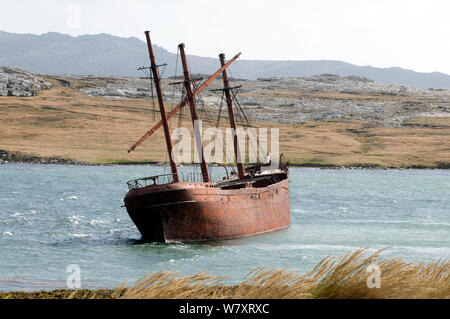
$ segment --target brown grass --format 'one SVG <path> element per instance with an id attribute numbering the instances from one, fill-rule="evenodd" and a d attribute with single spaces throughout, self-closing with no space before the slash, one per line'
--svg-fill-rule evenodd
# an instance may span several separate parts
<path id="1" fill-rule="evenodd" d="M 177 277 L 177 273 L 171 272 L 163 272 L 151 273 L 141 279 L 134 285 L 128 288 L 121 287 L 110 290 L 59 290 L 47 292 L 23 293 L 25 292 L 0 293 L 0 298 L 102 298 L 185 299 L 292 299 L 303 299 L 307 298 L 326 299 L 375 299 L 398 298 L 404 299 L 427 298 L 450 298 L 450 262 L 446 260 L 428 263 L 416 263 L 395 259 L 382 258 L 380 254 L 382 249 L 370 254 L 367 249 L 360 249 L 336 258 L 328 256 L 318 263 L 316 267 L 309 273 L 300 275 L 296 272 L 283 269 L 268 269 L 262 266 L 250 272 L 242 282 L 237 285 L 231 286 L 224 284 L 225 277 L 212 276 L 202 272 L 192 276 Z M 376 263 L 381 269 L 381 288 L 368 288 L 367 282 L 369 274 L 367 270 L 368 266 Z"/>
<path id="2" fill-rule="evenodd" d="M 126 290 L 122 298 L 215 298 L 272 299 L 323 298 L 327 299 L 336 298 L 355 298 L 359 299 L 372 298 L 450 298 L 450 261 L 433 262 L 428 264 L 407 262 L 399 259 L 380 259 L 380 250 L 372 254 L 368 254 L 366 249 L 360 249 L 338 258 L 326 257 L 309 273 L 300 275 L 293 271 L 274 269 L 258 268 L 249 273 L 243 282 L 235 286 L 230 287 L 223 284 L 223 278 L 201 274 L 177 278 L 175 273 L 162 272 L 148 275 L 142 279 L 134 286 Z M 368 288 L 367 283 L 368 274 L 367 267 L 375 262 L 381 269 L 381 288 Z"/>
<path id="3" fill-rule="evenodd" d="M 41 91 L 36 97 L 0 97 L 0 148 L 9 151 L 18 151 L 37 156 L 70 158 L 78 161 L 96 163 L 166 161 L 167 157 L 162 129 L 147 140 L 133 152 L 128 154 L 126 150 L 154 124 L 150 101 L 145 99 L 114 99 L 86 96 L 78 92 L 75 88 L 92 85 L 85 80 L 71 83 L 74 88 L 62 88 L 55 79 L 50 78 L 55 84 L 55 88 L 47 91 Z M 292 164 L 307 166 L 353 166 L 398 167 L 408 168 L 415 167 L 450 167 L 450 118 L 426 118 L 410 119 L 403 128 L 388 128 L 365 122 L 353 121 L 322 121 L 288 125 L 261 123 L 255 125 L 266 127 L 278 127 L 280 131 L 280 150 Z M 177 126 L 176 116 L 171 122 L 172 130 Z M 186 119 L 183 126 L 191 127 L 190 121 Z M 329 98 L 342 98 L 328 92 Z M 390 97 L 375 97 L 385 99 Z M 205 128 L 211 125 L 205 124 Z"/>

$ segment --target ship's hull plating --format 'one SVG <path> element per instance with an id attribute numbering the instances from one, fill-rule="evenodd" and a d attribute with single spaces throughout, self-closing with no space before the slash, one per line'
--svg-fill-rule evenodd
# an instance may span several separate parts
<path id="1" fill-rule="evenodd" d="M 163 242 L 215 240 L 243 237 L 255 234 L 264 233 L 288 227 L 290 223 L 289 190 L 289 183 L 287 179 L 266 187 L 234 189 L 224 190 L 205 183 L 191 183 L 187 182 L 162 185 L 156 185 L 130 190 L 124 200 L 128 213 L 140 232 L 144 241 Z"/>

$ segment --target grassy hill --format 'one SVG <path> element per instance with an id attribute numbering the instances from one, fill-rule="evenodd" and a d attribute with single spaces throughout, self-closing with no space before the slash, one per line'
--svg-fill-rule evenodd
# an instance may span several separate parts
<path id="1" fill-rule="evenodd" d="M 74 80 L 68 77 L 71 87 L 61 86 L 62 78 L 47 76 L 46 80 L 55 84 L 52 89 L 39 92 L 38 96 L 30 97 L 0 97 L 0 108 L 2 116 L 0 123 L 0 148 L 10 152 L 16 151 L 31 155 L 45 157 L 60 157 L 90 163 L 102 163 L 166 161 L 167 157 L 162 129 L 148 139 L 133 152 L 127 153 L 128 148 L 155 124 L 148 99 L 124 98 L 116 99 L 83 95 L 79 92 L 80 88 L 94 85 L 88 80 Z M 280 131 L 280 150 L 292 164 L 317 167 L 336 166 L 345 166 L 407 168 L 417 167 L 446 168 L 450 167 L 450 117 L 436 118 L 412 118 L 406 121 L 402 127 L 392 128 L 380 126 L 370 122 L 339 120 L 324 120 L 299 124 L 259 123 L 263 127 L 278 127 Z M 190 127 L 190 120 L 186 118 L 183 126 Z M 177 122 L 173 119 L 172 129 L 177 128 Z M 333 94 L 333 98 L 340 99 L 339 92 Z M 212 125 L 205 123 L 205 128 Z"/>

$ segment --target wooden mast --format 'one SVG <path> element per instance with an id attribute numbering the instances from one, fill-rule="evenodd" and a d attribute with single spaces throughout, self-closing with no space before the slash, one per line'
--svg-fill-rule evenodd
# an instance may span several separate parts
<path id="1" fill-rule="evenodd" d="M 172 151 L 173 147 L 165 108 L 161 87 L 158 66 L 156 63 L 150 38 L 149 31 L 145 31 L 146 38 L 147 42 L 151 65 L 152 72 L 158 99 L 162 122 L 164 130 L 165 137 L 171 168 L 172 173 L 174 182 L 179 182 L 179 177 L 178 173 L 177 166 L 172 156 Z"/>
<path id="2" fill-rule="evenodd" d="M 206 87 L 226 68 L 239 57 L 242 53 L 238 53 L 222 67 L 218 70 L 212 75 L 196 89 L 193 93 L 194 96 L 198 94 Z M 143 141 L 154 133 L 157 129 L 163 125 L 162 121 L 160 121 L 156 124 L 148 131 L 134 144 L 128 149 L 128 153 L 136 149 L 136 147 L 140 145 Z M 183 107 L 188 103 L 187 96 L 182 102 L 172 109 L 173 110 L 166 115 L 168 120 L 172 117 Z"/>
<path id="3" fill-rule="evenodd" d="M 210 182 L 208 167 L 204 155 L 203 147 L 202 143 L 202 139 L 199 125 L 196 125 L 196 120 L 198 124 L 198 117 L 195 105 L 193 92 L 191 82 L 189 70 L 187 64 L 184 48 L 184 44 L 182 43 L 177 47 L 179 47 L 182 64 L 184 75 L 184 84 L 186 89 L 186 93 L 189 103 L 194 131 L 197 149 L 198 153 L 201 158 L 201 163 L 200 163 L 203 180 L 203 182 Z"/>
<path id="4" fill-rule="evenodd" d="M 236 125 L 233 108 L 232 100 L 230 92 L 229 82 L 227 72 L 225 68 L 222 72 L 222 76 L 224 85 L 224 89 L 230 122 L 230 126 L 233 131 L 234 148 L 236 163 L 238 170 L 238 175 L 240 180 L 244 179 L 245 175 L 244 165 L 243 165 L 241 156 L 238 142 L 238 138 L 236 129 Z M 221 66 L 225 66 L 225 54 L 221 53 L 219 56 Z"/>

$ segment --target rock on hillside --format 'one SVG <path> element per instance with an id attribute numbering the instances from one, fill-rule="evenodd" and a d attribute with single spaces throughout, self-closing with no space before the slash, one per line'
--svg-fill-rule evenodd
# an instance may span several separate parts
<path id="1" fill-rule="evenodd" d="M 52 84 L 37 76 L 29 72 L 24 71 L 18 68 L 5 66 L 0 68 L 0 96 L 19 96 L 23 97 L 32 96 L 36 95 L 38 91 L 52 88 Z"/>
<path id="2" fill-rule="evenodd" d="M 366 78 L 357 76 L 342 76 L 330 74 L 323 74 L 296 78 L 260 78 L 256 81 L 246 80 L 240 80 L 232 85 L 242 84 L 242 88 L 238 90 L 238 99 L 252 120 L 256 122 L 301 123 L 312 121 L 336 119 L 345 120 L 355 120 L 379 123 L 385 126 L 392 127 L 400 126 L 406 120 L 412 117 L 450 117 L 450 90 L 426 90 L 398 84 L 384 85 Z M 149 80 L 144 78 L 117 78 L 107 81 L 103 79 L 88 78 L 97 85 L 81 88 L 81 92 L 88 95 L 121 98 L 148 98 L 152 96 Z M 219 109 L 221 94 L 210 90 L 223 87 L 222 80 L 214 80 L 209 87 L 202 92 L 201 103 L 210 108 Z M 182 100 L 182 90 L 170 84 L 174 79 L 162 79 L 162 85 L 163 93 L 165 100 L 177 104 Z"/>

